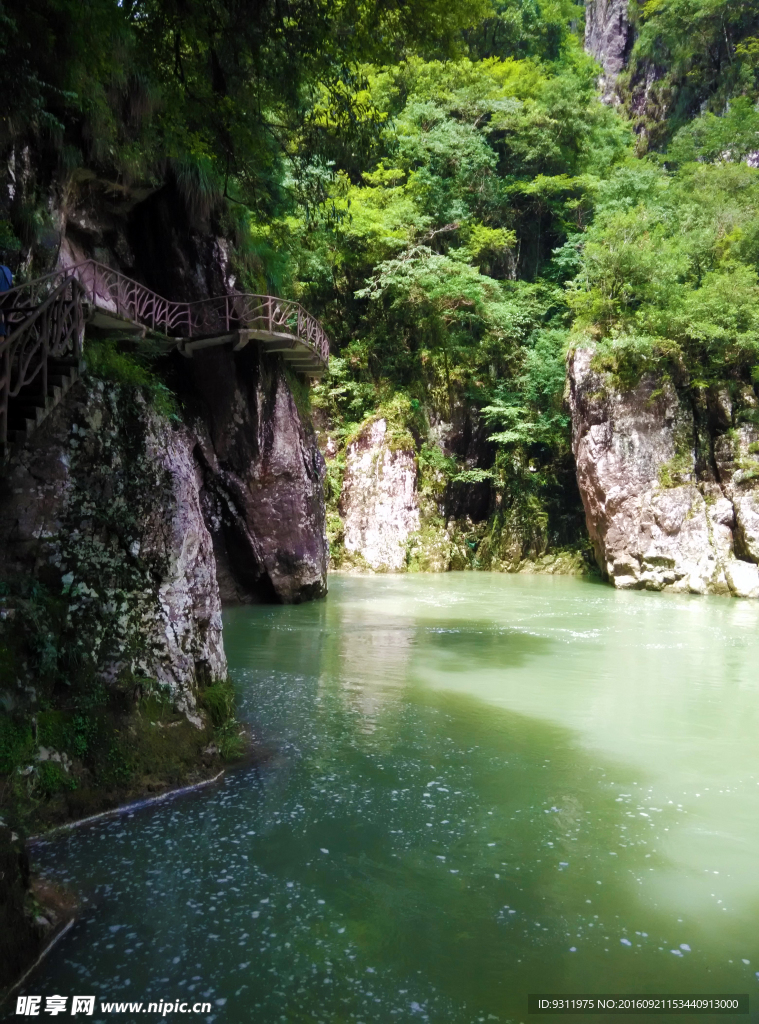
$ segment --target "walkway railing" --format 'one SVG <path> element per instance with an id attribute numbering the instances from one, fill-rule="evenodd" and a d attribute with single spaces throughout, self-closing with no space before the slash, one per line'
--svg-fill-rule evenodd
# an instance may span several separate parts
<path id="1" fill-rule="evenodd" d="M 0 294 L 0 319 L 4 333 L 0 338 L 0 443 L 7 443 L 8 402 L 37 381 L 41 397 L 47 396 L 47 359 L 81 355 L 85 321 L 95 310 L 155 334 L 161 334 L 176 345 L 184 339 L 220 338 L 245 329 L 261 339 L 288 340 L 310 353 L 316 365 L 327 366 L 330 343 L 320 323 L 296 302 L 270 296 L 239 293 L 191 302 L 174 302 L 163 298 L 145 286 L 94 260 L 84 260 Z"/>

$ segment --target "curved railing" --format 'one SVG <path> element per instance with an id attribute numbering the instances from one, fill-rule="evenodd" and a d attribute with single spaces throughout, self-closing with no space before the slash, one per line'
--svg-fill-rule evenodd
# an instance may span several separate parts
<path id="1" fill-rule="evenodd" d="M 21 295 L 21 288 L 0 295 L 0 311 L 3 315 L 0 339 L 0 445 L 6 445 L 8 434 L 8 413 L 10 399 L 19 397 L 22 390 L 32 387 L 38 397 L 46 402 L 48 391 L 48 359 L 61 359 L 71 355 L 76 358 L 81 354 L 85 320 L 85 290 L 74 277 L 64 277 L 51 283 L 49 290 L 36 305 L 32 305 L 30 295 Z"/>
<path id="2" fill-rule="evenodd" d="M 239 293 L 191 302 L 175 302 L 165 299 L 143 285 L 92 259 L 71 265 L 0 294 L 0 444 L 7 441 L 8 402 L 39 377 L 39 394 L 47 395 L 47 359 L 80 355 L 88 306 L 153 333 L 165 335 L 170 341 L 222 337 L 244 329 L 262 338 L 289 339 L 305 346 L 325 368 L 329 357 L 329 341 L 321 325 L 296 302 L 269 296 Z"/>
<path id="3" fill-rule="evenodd" d="M 145 286 L 112 269 L 93 260 L 87 260 L 66 267 L 0 295 L 0 311 L 11 306 L 10 324 L 24 321 L 24 310 L 38 306 L 63 280 L 74 278 L 82 285 L 87 299 L 94 307 L 139 325 L 147 330 L 176 338 L 192 338 L 213 337 L 243 329 L 265 332 L 276 336 L 293 336 L 306 345 L 326 364 L 329 357 L 329 340 L 319 322 L 294 301 L 247 293 L 238 293 L 190 302 L 176 302 L 165 299 Z"/>

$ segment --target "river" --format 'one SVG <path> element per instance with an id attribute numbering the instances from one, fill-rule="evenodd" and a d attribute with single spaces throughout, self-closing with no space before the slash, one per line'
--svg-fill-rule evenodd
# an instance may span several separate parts
<path id="1" fill-rule="evenodd" d="M 264 768 L 232 770 L 220 784 L 199 794 L 81 830 L 35 849 L 43 869 L 83 895 L 84 914 L 29 983 L 28 992 L 96 995 L 107 1000 L 208 1000 L 212 1012 L 196 1019 L 243 1024 L 527 1021 L 527 993 L 749 992 L 754 1021 L 759 1013 L 759 602 L 615 591 L 603 584 L 569 578 L 454 573 L 368 577 L 332 576 L 327 601 L 295 607 L 245 607 L 225 613 L 225 646 L 245 717 L 275 752 Z M 97 1013 L 92 1020 L 141 1019 Z"/>

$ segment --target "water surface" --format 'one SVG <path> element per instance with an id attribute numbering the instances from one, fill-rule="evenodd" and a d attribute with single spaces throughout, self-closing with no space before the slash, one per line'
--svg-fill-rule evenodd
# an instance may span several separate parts
<path id="1" fill-rule="evenodd" d="M 266 768 L 232 771 L 221 785 L 193 797 L 78 832 L 37 850 L 43 869 L 78 890 L 86 901 L 83 917 L 29 984 L 30 993 L 91 993 L 111 1000 L 208 999 L 219 1022 L 527 1022 L 527 992 L 750 992 L 753 1020 L 759 1020 L 759 604 L 725 599 L 623 592 L 576 579 L 465 573 L 435 576 L 333 577 L 327 601 L 298 607 L 241 607 L 225 614 L 225 645 L 245 716 L 277 752 Z"/>

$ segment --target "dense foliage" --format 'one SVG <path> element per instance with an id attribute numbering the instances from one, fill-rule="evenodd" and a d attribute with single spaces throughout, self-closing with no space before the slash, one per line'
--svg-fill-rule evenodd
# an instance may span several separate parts
<path id="1" fill-rule="evenodd" d="M 648 144 L 660 149 L 681 128 L 705 110 L 714 115 L 724 115 L 736 98 L 747 97 L 753 104 L 759 96 L 759 7 L 748 0 L 647 0 L 629 7 L 638 31 L 629 66 L 623 77 L 623 91 L 631 101 L 637 124 Z"/>
<path id="2" fill-rule="evenodd" d="M 0 131 L 0 148 L 30 143 L 67 173 L 93 169 L 124 186 L 161 182 L 169 164 L 188 196 L 197 203 L 211 203 L 223 196 L 242 202 L 265 215 L 281 209 L 288 198 L 285 157 L 336 146 L 336 139 L 361 144 L 354 127 L 362 112 L 355 87 L 360 83 L 358 61 L 402 59 L 408 48 L 446 50 L 486 12 L 482 0 L 450 4 L 436 0 L 415 0 L 411 3 L 321 0 L 183 0 L 167 3 L 162 0 L 89 0 L 84 4 L 70 0 L 12 0 L 1 9 L 0 76 L 5 102 Z"/>
<path id="3" fill-rule="evenodd" d="M 44 155 L 50 176 L 73 187 L 93 174 L 135 198 L 172 180 L 196 221 L 214 211 L 215 227 L 234 239 L 234 273 L 243 288 L 296 296 L 324 320 L 334 344 L 330 374 L 312 393 L 313 405 L 337 452 L 330 466 L 331 534 L 340 539 L 338 499 L 346 444 L 375 416 L 385 415 L 395 444 L 414 447 L 431 518 L 470 517 L 465 493 L 477 488 L 479 513 L 492 527 L 522 536 L 524 552 L 582 542 L 582 517 L 575 485 L 563 388 L 567 344 L 596 344 L 598 362 L 628 382 L 649 368 L 670 375 L 682 387 L 745 386 L 756 372 L 757 227 L 754 155 L 759 148 L 759 17 L 754 5 L 716 0 L 653 0 L 630 9 L 638 36 L 620 89 L 628 107 L 610 109 L 597 99 L 597 68 L 581 50 L 583 7 L 568 0 L 412 0 L 408 3 L 322 0 L 185 0 L 178 2 L 88 0 L 86 18 L 71 0 L 33 0 L 4 7 L 0 75 L 15 100 L 4 111 L 0 144 L 17 155 L 25 144 Z M 18 185 L 2 228 L 0 247 L 27 246 L 44 232 L 46 195 Z M 473 439 L 464 448 L 442 442 L 447 425 L 464 417 Z"/>
<path id="4" fill-rule="evenodd" d="M 759 174 L 744 164 L 687 163 L 672 173 L 646 163 L 630 164 L 615 172 L 600 188 L 596 220 L 583 239 L 583 269 L 573 284 L 569 299 L 577 316 L 576 330 L 598 339 L 599 358 L 624 375 L 635 377 L 646 370 L 668 373 L 681 386 L 699 389 L 724 385 L 740 388 L 759 372 Z"/>
<path id="5" fill-rule="evenodd" d="M 352 435 L 361 420 L 381 410 L 392 417 L 401 411 L 421 447 L 432 421 L 449 421 L 457 404 L 478 411 L 490 442 L 467 464 L 435 465 L 453 483 L 491 483 L 491 509 L 527 531 L 534 546 L 566 543 L 578 528 L 566 413 L 562 407 L 564 340 L 570 317 L 562 282 L 576 270 L 577 249 L 565 244 L 585 226 L 599 182 L 630 147 L 622 120 L 595 98 L 595 69 L 576 48 L 568 46 L 560 61 L 551 66 L 533 59 L 463 59 L 451 62 L 411 60 L 400 66 L 369 71 L 367 101 L 386 117 L 381 152 L 356 180 L 337 169 L 331 187 L 329 217 L 291 225 L 295 278 L 304 301 L 321 312 L 338 347 L 330 378 L 315 395 L 343 437 Z"/>

